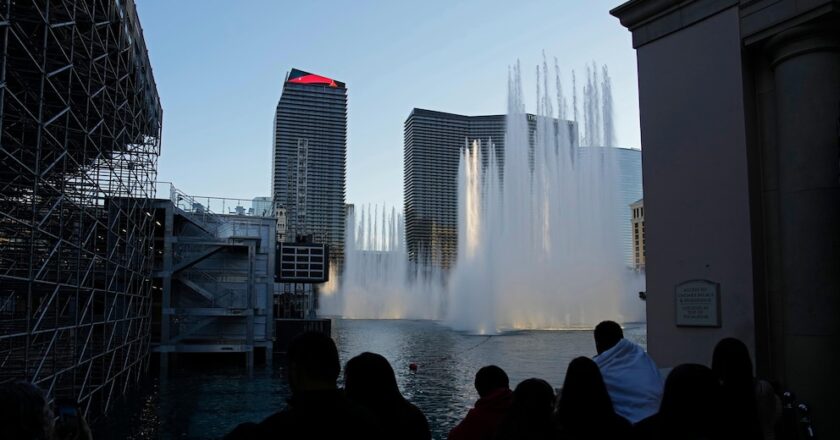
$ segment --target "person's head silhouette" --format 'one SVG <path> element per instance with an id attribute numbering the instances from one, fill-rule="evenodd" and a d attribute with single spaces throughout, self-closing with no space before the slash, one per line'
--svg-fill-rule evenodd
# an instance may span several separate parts
<path id="1" fill-rule="evenodd" d="M 507 374 L 499 367 L 494 365 L 490 365 L 481 368 L 475 375 L 475 387 L 480 397 L 485 397 L 497 389 L 509 389 L 509 380 Z"/>
<path id="2" fill-rule="evenodd" d="M 714 350 L 712 360 L 712 371 L 721 384 L 721 390 L 728 417 L 738 414 L 736 418 L 729 420 L 737 437 L 752 437 L 760 435 L 761 427 L 758 415 L 758 407 L 756 403 L 756 382 L 753 372 L 753 367 L 748 348 L 741 340 L 729 337 L 719 341 Z"/>
<path id="3" fill-rule="evenodd" d="M 597 364 L 587 357 L 577 357 L 568 366 L 560 400 L 558 404 L 558 412 L 563 419 L 563 423 L 574 423 L 607 417 L 614 413 L 610 397 Z"/>
<path id="4" fill-rule="evenodd" d="M 523 381 L 518 384 L 513 392 L 513 406 L 514 410 L 526 415 L 531 418 L 538 419 L 549 419 L 552 415 L 555 397 L 554 390 L 550 384 L 543 379 L 535 378 L 531 378 Z"/>
<path id="5" fill-rule="evenodd" d="M 46 440 L 53 438 L 53 414 L 42 391 L 34 385 L 27 382 L 20 381 L 0 384 L 0 438 L 28 440 Z"/>
<path id="6" fill-rule="evenodd" d="M 735 338 L 723 338 L 716 346 L 713 353 L 712 366 L 712 370 L 724 386 L 745 383 L 752 389 L 753 371 L 752 362 L 746 345 L 741 341 Z"/>
<path id="7" fill-rule="evenodd" d="M 667 377 L 664 387 L 663 395 L 659 413 L 665 428 L 670 434 L 681 433 L 705 434 L 714 439 L 718 433 L 721 410 L 721 388 L 719 382 L 710 368 L 697 364 L 683 364 L 674 368 Z"/>
<path id="8" fill-rule="evenodd" d="M 349 360 L 346 365 L 344 374 L 345 380 L 345 390 L 348 398 L 369 407 L 378 407 L 396 401 L 402 400 L 393 369 L 387 360 L 382 356 L 375 353 L 365 352 Z"/>
<path id="9" fill-rule="evenodd" d="M 603 321 L 594 328 L 594 335 L 597 353 L 600 354 L 615 346 L 624 336 L 620 325 L 613 321 Z"/>
<path id="10" fill-rule="evenodd" d="M 330 337 L 318 332 L 306 332 L 294 338 L 289 347 L 287 354 L 288 367 L 287 372 L 290 387 L 293 393 L 320 390 L 331 390 L 336 388 L 336 381 L 340 372 L 340 363 L 336 346 Z"/>

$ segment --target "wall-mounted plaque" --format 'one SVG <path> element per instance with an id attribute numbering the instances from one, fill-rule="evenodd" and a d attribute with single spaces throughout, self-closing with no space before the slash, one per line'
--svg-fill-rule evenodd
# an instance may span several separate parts
<path id="1" fill-rule="evenodd" d="M 720 284 L 707 280 L 691 280 L 678 284 L 675 288 L 675 320 L 677 326 L 698 327 L 721 327 Z"/>

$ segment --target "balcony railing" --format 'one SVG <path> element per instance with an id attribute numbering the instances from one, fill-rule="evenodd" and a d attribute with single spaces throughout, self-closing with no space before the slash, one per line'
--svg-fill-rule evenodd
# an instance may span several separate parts
<path id="1" fill-rule="evenodd" d="M 178 189 L 168 182 L 158 182 L 158 194 L 170 194 L 170 198 L 181 210 L 200 215 L 210 214 L 215 215 L 219 214 L 264 217 L 275 217 L 274 200 L 268 197 L 240 198 L 230 198 L 189 195 Z"/>

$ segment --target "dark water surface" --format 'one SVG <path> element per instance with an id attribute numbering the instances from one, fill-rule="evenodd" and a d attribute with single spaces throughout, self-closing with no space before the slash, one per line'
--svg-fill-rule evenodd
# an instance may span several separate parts
<path id="1" fill-rule="evenodd" d="M 591 331 L 519 331 L 496 336 L 472 335 L 454 331 L 436 322 L 399 320 L 334 320 L 333 335 L 338 346 L 342 365 L 353 356 L 365 351 L 380 353 L 391 362 L 404 395 L 427 415 L 435 439 L 445 439 L 448 432 L 465 414 L 477 397 L 473 385 L 474 374 L 482 366 L 495 363 L 509 374 L 512 389 L 519 381 L 532 377 L 544 378 L 556 388 L 561 387 L 567 365 L 576 356 L 594 356 L 594 344 Z M 124 402 L 119 402 L 113 413 L 94 427 L 96 440 L 111 438 L 140 439 L 153 438 L 176 439 L 218 439 L 243 421 L 258 421 L 282 408 L 289 393 L 283 374 L 283 358 L 276 359 L 272 368 L 258 364 L 250 378 L 245 369 L 242 356 L 224 359 L 206 356 L 177 362 L 168 379 L 151 379 L 141 391 L 135 392 Z M 626 337 L 645 345 L 644 325 L 631 325 L 625 327 Z M 411 362 L 419 366 L 417 373 L 409 372 Z"/>

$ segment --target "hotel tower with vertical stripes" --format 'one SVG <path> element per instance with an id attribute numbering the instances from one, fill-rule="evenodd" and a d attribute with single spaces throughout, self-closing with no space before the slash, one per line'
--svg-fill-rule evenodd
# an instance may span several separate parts
<path id="1" fill-rule="evenodd" d="M 286 209 L 288 229 L 286 241 L 293 241 L 300 236 L 310 236 L 314 242 L 329 244 L 331 257 L 339 263 L 343 258 L 345 219 L 346 164 L 347 142 L 347 90 L 344 83 L 325 77 L 293 68 L 286 76 L 281 96 L 276 109 L 274 130 L 274 156 L 272 172 L 272 187 L 275 204 Z"/>

